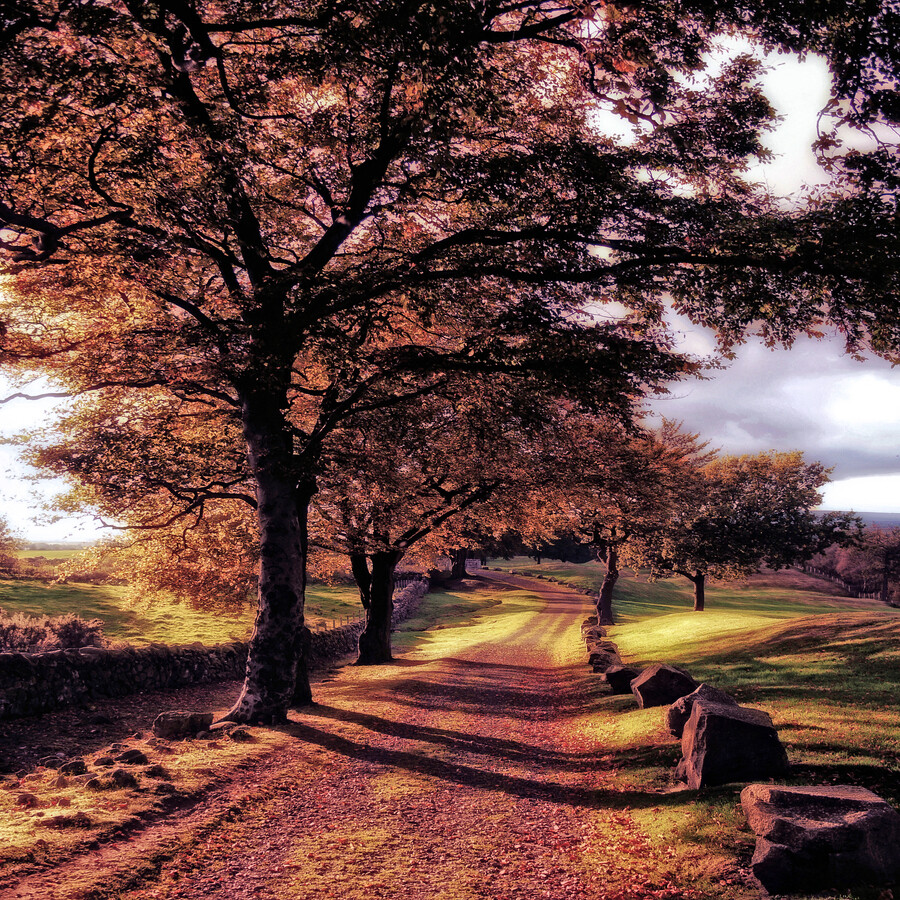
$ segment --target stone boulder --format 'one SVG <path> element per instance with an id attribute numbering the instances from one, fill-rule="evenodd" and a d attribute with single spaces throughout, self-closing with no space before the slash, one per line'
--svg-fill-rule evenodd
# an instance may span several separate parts
<path id="1" fill-rule="evenodd" d="M 161 712 L 154 721 L 152 728 L 153 734 L 157 737 L 167 739 L 176 739 L 194 736 L 201 732 L 209 730 L 213 720 L 213 713 L 196 713 L 181 711 Z"/>
<path id="2" fill-rule="evenodd" d="M 773 894 L 835 892 L 870 886 L 889 885 L 900 881 L 900 813 L 875 794 L 861 787 L 847 786 L 787 787 L 752 783 L 741 792 L 741 802 L 750 824 L 758 839 L 751 866 L 754 874 L 766 891 Z"/>
<path id="3" fill-rule="evenodd" d="M 600 640 L 606 637 L 607 633 L 607 629 L 601 626 L 594 625 L 589 627 L 582 627 L 581 633 L 585 641 L 596 640 Z"/>
<path id="4" fill-rule="evenodd" d="M 684 727 L 690 717 L 694 702 L 699 699 L 727 705 L 739 705 L 731 695 L 706 683 L 701 683 L 699 687 L 693 692 L 680 698 L 671 705 L 667 712 L 667 725 L 671 734 L 678 738 L 682 737 Z"/>
<path id="5" fill-rule="evenodd" d="M 686 671 L 674 666 L 658 663 L 643 670 L 639 676 L 632 681 L 631 688 L 636 697 L 640 708 L 646 708 L 670 705 L 680 698 L 695 691 L 699 685 Z"/>
<path id="6" fill-rule="evenodd" d="M 631 693 L 631 682 L 640 674 L 640 670 L 634 668 L 629 666 L 619 665 L 613 665 L 607 669 L 602 675 L 603 680 L 609 684 L 613 694 L 620 694 L 622 695 Z"/>
<path id="7" fill-rule="evenodd" d="M 769 715 L 760 710 L 702 700 L 693 702 L 692 714 L 684 727 L 682 738 L 682 758 L 675 775 L 693 788 L 781 776 L 788 770 L 787 756 Z"/>
<path id="8" fill-rule="evenodd" d="M 607 671 L 612 666 L 621 664 L 621 660 L 617 653 L 603 650 L 599 650 L 590 653 L 589 659 L 589 663 L 592 667 L 594 672 L 603 673 Z"/>

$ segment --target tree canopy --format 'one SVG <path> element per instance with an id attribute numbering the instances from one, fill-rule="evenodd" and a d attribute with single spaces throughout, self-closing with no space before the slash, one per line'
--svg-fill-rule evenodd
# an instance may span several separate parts
<path id="1" fill-rule="evenodd" d="M 22 0 L 4 5 L 0 84 L 0 248 L 4 255 L 3 364 L 23 372 L 46 371 L 65 393 L 98 397 L 108 410 L 140 391 L 155 392 L 162 407 L 212 409 L 224 424 L 222 447 L 244 445 L 238 465 L 251 488 L 260 538 L 259 610 L 244 691 L 229 716 L 247 720 L 281 719 L 293 694 L 303 616 L 308 505 L 321 472 L 325 442 L 356 415 L 408 402 L 440 388 L 451 374 L 505 378 L 554 390 L 569 401 L 626 421 L 640 398 L 690 367 L 670 348 L 660 313 L 665 299 L 736 341 L 751 323 L 773 341 L 830 322 L 844 329 L 851 346 L 896 353 L 896 169 L 889 155 L 823 146 L 843 181 L 803 211 L 786 210 L 744 180 L 746 163 L 765 154 L 759 139 L 773 114 L 756 81 L 759 65 L 749 54 L 734 53 L 715 71 L 709 57 L 727 36 L 826 56 L 835 74 L 832 114 L 843 123 L 867 125 L 895 117 L 896 17 L 885 4 L 700 0 L 665 4 L 407 2 L 208 0 Z M 596 110 L 606 109 L 634 126 L 631 139 L 617 141 L 598 128 Z M 206 479 L 186 515 L 229 492 Z M 614 300 L 629 312 L 597 317 Z M 880 266 L 867 264 L 876 245 Z"/>
<path id="2" fill-rule="evenodd" d="M 653 576 L 683 575 L 695 586 L 695 610 L 703 610 L 706 578 L 741 579 L 760 570 L 763 565 L 776 570 L 811 558 L 832 544 L 849 538 L 857 520 L 850 514 L 814 512 L 821 501 L 819 490 L 828 480 L 827 471 L 820 463 L 806 463 L 801 452 L 778 453 L 772 452 L 748 456 L 724 456 L 704 464 L 694 485 L 694 496 L 686 497 L 655 530 L 628 545 L 627 553 L 630 564 L 649 567 Z"/>

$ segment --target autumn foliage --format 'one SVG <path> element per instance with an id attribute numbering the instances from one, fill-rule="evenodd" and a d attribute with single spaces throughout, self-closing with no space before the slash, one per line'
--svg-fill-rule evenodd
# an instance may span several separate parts
<path id="1" fill-rule="evenodd" d="M 896 165 L 889 155 L 826 148 L 840 183 L 799 210 L 785 209 L 744 177 L 773 119 L 752 53 L 735 52 L 715 71 L 707 63 L 722 36 L 828 57 L 836 76 L 830 116 L 836 127 L 892 120 L 897 112 L 879 77 L 893 70 L 895 46 L 882 38 L 887 15 L 877 4 L 812 6 L 801 1 L 640 5 L 543 3 L 267 2 L 25 0 L 3 9 L 0 67 L 0 246 L 3 256 L 2 363 L 24 380 L 39 372 L 54 381 L 52 392 L 78 398 L 60 435 L 41 444 L 38 459 L 78 482 L 71 503 L 88 503 L 139 533 L 162 527 L 169 549 L 189 563 L 196 534 L 211 539 L 248 508 L 258 543 L 234 564 L 258 560 L 258 613 L 245 686 L 229 717 L 244 721 L 280 721 L 291 702 L 310 698 L 301 651 L 311 503 L 332 520 L 343 489 L 357 519 L 378 518 L 379 495 L 336 463 L 368 431 L 375 465 L 401 451 L 373 416 L 392 409 L 409 417 L 426 398 L 503 391 L 628 427 L 644 397 L 697 366 L 673 350 L 665 325 L 665 303 L 718 330 L 726 347 L 753 330 L 774 342 L 830 323 L 844 330 L 851 350 L 869 346 L 889 357 L 898 349 Z M 632 130 L 621 140 L 598 126 L 597 110 L 614 114 Z M 366 531 L 367 548 L 389 545 L 378 525 Z M 392 537 L 415 525 L 391 524 Z M 345 479 L 328 501 L 324 489 Z"/>

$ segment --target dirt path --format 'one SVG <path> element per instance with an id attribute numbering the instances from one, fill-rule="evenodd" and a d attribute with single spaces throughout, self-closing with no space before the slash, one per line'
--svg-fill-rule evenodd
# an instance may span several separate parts
<path id="1" fill-rule="evenodd" d="M 578 626 L 591 608 L 579 594 L 546 586 L 528 600 L 510 586 L 536 587 L 534 580 L 484 573 L 494 581 L 506 614 L 467 626 L 429 632 L 430 641 L 393 666 L 345 669 L 316 688 L 317 706 L 292 715 L 287 744 L 187 813 L 172 815 L 52 872 L 32 876 L 0 894 L 0 900 L 100 898 L 301 898 L 471 900 L 475 898 L 574 900 L 696 896 L 671 884 L 648 881 L 643 872 L 660 870 L 653 849 L 631 819 L 629 807 L 656 804 L 659 795 L 621 792 L 609 754 L 585 726 L 603 691 L 599 681 L 588 673 Z"/>

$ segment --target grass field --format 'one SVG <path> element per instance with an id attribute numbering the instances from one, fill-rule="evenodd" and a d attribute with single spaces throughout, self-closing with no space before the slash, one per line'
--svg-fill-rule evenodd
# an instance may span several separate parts
<path id="1" fill-rule="evenodd" d="M 182 604 L 157 601 L 152 603 L 132 605 L 125 599 L 123 590 L 115 586 L 66 583 L 55 584 L 34 580 L 0 581 L 0 608 L 10 613 L 20 612 L 32 615 L 59 615 L 75 612 L 84 619 L 101 619 L 104 623 L 104 634 L 108 639 L 133 644 L 160 643 L 183 644 L 198 641 L 209 644 L 246 639 L 252 627 L 254 610 L 250 605 L 237 613 L 196 611 Z M 330 624 L 333 619 L 356 615 L 360 609 L 358 592 L 349 585 L 328 586 L 315 584 L 308 589 L 307 614 L 311 625 Z"/>

